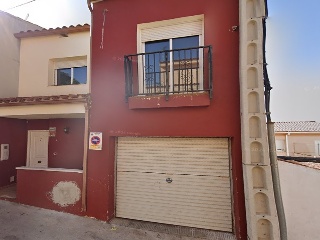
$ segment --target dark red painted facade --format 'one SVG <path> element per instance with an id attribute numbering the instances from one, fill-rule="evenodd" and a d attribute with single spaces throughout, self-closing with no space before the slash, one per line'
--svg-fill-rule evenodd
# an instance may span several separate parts
<path id="1" fill-rule="evenodd" d="M 56 137 L 49 137 L 48 156 L 48 168 L 83 169 L 84 126 L 84 119 L 53 119 L 27 120 L 0 118 L 0 144 L 10 144 L 10 155 L 9 160 L 4 161 L 0 161 L 0 187 L 6 186 L 10 184 L 10 177 L 14 175 L 17 183 L 17 202 L 34 206 L 81 215 L 83 215 L 81 203 L 81 199 L 74 204 L 66 207 L 62 207 L 54 203 L 48 196 L 53 187 L 61 181 L 75 182 L 78 186 L 82 190 L 82 172 L 54 171 L 28 170 L 16 170 L 16 167 L 26 166 L 27 150 L 27 142 L 28 130 L 47 130 L 51 127 L 56 127 Z M 62 130 L 67 126 L 69 129 L 69 133 L 66 133 Z"/>
<path id="2" fill-rule="evenodd" d="M 60 119 L 38 120 L 24 120 L 16 119 L 0 118 L 0 144 L 9 144 L 10 151 L 9 160 L 4 161 L 0 161 L 0 187 L 6 186 L 10 184 L 10 176 L 16 176 L 16 167 L 26 166 L 27 150 L 27 142 L 28 130 L 47 130 L 51 127 L 56 127 L 56 137 L 49 137 L 49 157 L 48 162 L 49 168 L 83 169 L 83 165 L 84 119 Z M 63 131 L 63 127 L 69 127 L 70 131 L 67 135 Z"/>
<path id="3" fill-rule="evenodd" d="M 238 1 L 230 0 L 197 0 L 164 0 L 160 1 L 144 0 L 107 0 L 94 4 L 92 28 L 92 107 L 90 111 L 90 131 L 103 132 L 103 151 L 89 151 L 88 158 L 88 203 L 87 214 L 103 220 L 109 220 L 114 217 L 115 212 L 114 191 L 114 183 L 115 141 L 118 136 L 156 136 L 201 137 L 231 137 L 233 192 L 235 232 L 238 239 L 246 239 L 246 224 L 241 154 L 240 111 L 239 66 L 239 33 L 232 31 L 232 26 L 239 25 L 238 14 L 239 8 Z M 132 108 L 125 100 L 125 80 L 123 63 L 124 55 L 137 53 L 137 24 L 189 16 L 204 14 L 204 45 L 213 45 L 213 99 L 207 104 L 193 104 L 180 102 L 178 106 L 172 102 L 166 102 L 167 106 L 163 108 L 148 106 L 143 107 L 143 101 L 130 101 L 135 104 Z M 104 10 L 108 10 L 105 16 L 105 26 L 103 27 L 104 17 Z M 104 28 L 104 36 L 102 36 L 102 28 Z"/>
<path id="4" fill-rule="evenodd" d="M 51 127 L 56 127 L 56 137 L 49 137 L 48 167 L 51 168 L 81 169 L 83 168 L 83 161 L 84 123 L 84 119 L 50 119 L 46 120 L 27 120 L 27 130 L 47 130 Z M 69 133 L 65 134 L 63 130 L 66 126 L 69 128 Z"/>
<path id="5" fill-rule="evenodd" d="M 0 118 L 0 144 L 9 144 L 9 151 L 10 149 L 9 159 L 5 161 L 0 161 L 0 187 L 6 186 L 10 184 L 10 177 L 14 175 L 16 179 L 16 167 L 24 166 L 26 162 L 26 154 L 27 136 L 25 120 L 13 119 Z"/>
<path id="6" fill-rule="evenodd" d="M 51 171 L 33 170 L 28 170 L 18 169 L 17 180 L 17 202 L 38 207 L 55 210 L 57 211 L 66 212 L 79 215 L 83 215 L 81 203 L 81 198 L 74 204 L 64 207 L 60 206 L 52 201 L 50 194 L 55 185 L 61 182 L 71 182 L 75 183 L 80 190 L 82 187 L 82 173 L 68 172 Z"/>

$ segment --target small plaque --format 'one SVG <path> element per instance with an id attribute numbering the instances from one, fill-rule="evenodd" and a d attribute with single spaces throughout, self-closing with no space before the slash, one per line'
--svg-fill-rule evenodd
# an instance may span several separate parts
<path id="1" fill-rule="evenodd" d="M 49 137 L 55 137 L 56 135 L 56 127 L 49 127 Z"/>

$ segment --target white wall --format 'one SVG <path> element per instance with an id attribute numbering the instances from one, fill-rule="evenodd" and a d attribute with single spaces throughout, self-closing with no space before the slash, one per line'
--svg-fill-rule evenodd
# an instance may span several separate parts
<path id="1" fill-rule="evenodd" d="M 88 30 L 87 32 L 83 32 L 71 34 L 67 37 L 56 35 L 37 37 L 25 38 L 21 39 L 20 64 L 19 90 L 18 97 L 43 96 L 77 94 L 82 94 L 89 93 L 90 89 L 89 69 L 90 57 L 90 34 Z M 49 60 L 59 58 L 75 57 L 78 56 L 87 56 L 88 69 L 87 84 L 63 86 L 52 86 L 53 71 L 50 71 Z"/>
<path id="2" fill-rule="evenodd" d="M 20 41 L 12 35 L 21 31 L 41 29 L 41 27 L 35 25 L 6 13 L 0 11 L 0 98 L 13 97 L 18 96 L 19 69 L 19 61 Z"/>
<path id="3" fill-rule="evenodd" d="M 312 240 L 319 239 L 320 233 L 320 190 L 319 186 L 320 180 L 320 170 L 310 168 L 278 160 L 282 194 L 286 217 L 288 232 L 288 240 Z"/>
<path id="4" fill-rule="evenodd" d="M 85 107 L 83 103 L 66 103 L 64 104 L 43 104 L 35 105 L 13 106 L 4 106 L 0 108 L 0 117 L 14 118 L 27 119 L 37 119 L 60 118 L 77 118 L 79 117 L 84 118 L 85 111 Z"/>
<path id="5" fill-rule="evenodd" d="M 286 156 L 287 154 L 287 150 L 289 156 L 303 157 L 319 157 L 320 155 L 318 150 L 316 147 L 316 142 L 320 142 L 320 133 L 318 132 L 308 132 L 306 133 L 303 132 L 299 133 L 291 133 L 287 135 L 286 133 L 275 133 L 275 139 L 284 141 L 284 144 L 289 148 L 284 151 L 277 151 L 277 155 L 280 156 Z M 288 142 L 285 141 L 288 140 Z"/>

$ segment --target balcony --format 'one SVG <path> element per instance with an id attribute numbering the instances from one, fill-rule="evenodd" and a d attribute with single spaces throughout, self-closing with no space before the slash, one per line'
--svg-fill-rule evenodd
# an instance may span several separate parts
<path id="1" fill-rule="evenodd" d="M 178 49 L 128 55 L 124 56 L 124 63 L 126 83 L 126 99 L 136 96 L 145 96 L 164 95 L 166 100 L 169 100 L 169 96 L 176 94 L 208 93 L 210 100 L 212 97 L 212 46 L 201 46 L 192 48 Z"/>

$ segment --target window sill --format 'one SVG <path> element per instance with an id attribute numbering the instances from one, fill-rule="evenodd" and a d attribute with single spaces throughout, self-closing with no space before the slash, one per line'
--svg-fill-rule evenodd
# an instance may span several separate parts
<path id="1" fill-rule="evenodd" d="M 80 86 L 86 86 L 87 84 L 88 83 L 84 84 L 70 84 L 66 85 L 68 84 L 64 85 L 49 85 L 49 87 L 69 87 L 73 86 L 71 87 Z"/>
<path id="2" fill-rule="evenodd" d="M 140 96 L 130 97 L 128 101 L 129 105 L 129 109 L 143 109 L 164 108 L 187 107 L 204 107 L 210 105 L 210 99 L 208 93 L 194 93 L 190 94 L 175 94 L 169 95 L 169 99 L 167 101 L 166 96 L 162 95 L 144 96 Z"/>

